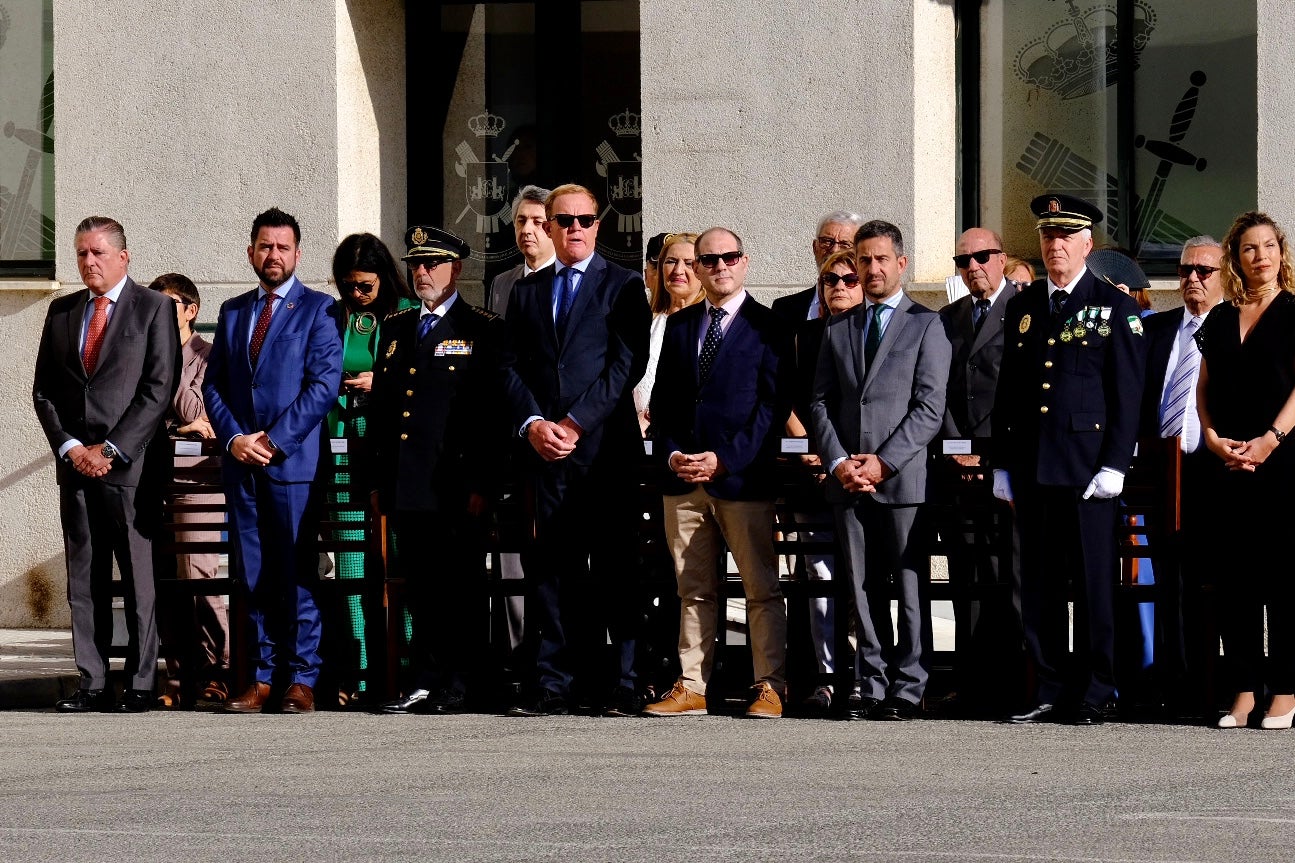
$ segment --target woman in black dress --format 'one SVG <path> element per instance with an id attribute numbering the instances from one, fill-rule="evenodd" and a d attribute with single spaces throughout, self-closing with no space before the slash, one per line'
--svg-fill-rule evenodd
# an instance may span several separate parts
<path id="1" fill-rule="evenodd" d="M 1287 558 L 1290 525 L 1295 514 L 1295 440 L 1282 446 L 1286 434 L 1295 430 L 1295 277 L 1290 249 L 1282 229 L 1265 213 L 1247 212 L 1236 218 L 1223 243 L 1223 282 L 1226 301 L 1213 310 L 1196 336 L 1202 354 L 1197 395 L 1203 443 L 1224 463 L 1216 494 L 1218 525 L 1211 538 L 1213 568 L 1221 596 L 1224 652 L 1237 693 L 1230 710 L 1217 722 L 1220 728 L 1244 727 L 1266 693 L 1272 697 L 1260 725 L 1264 728 L 1290 728 L 1295 714 L 1295 587 L 1288 568 L 1275 563 Z M 1264 657 L 1265 607 L 1267 611 L 1268 656 Z"/>

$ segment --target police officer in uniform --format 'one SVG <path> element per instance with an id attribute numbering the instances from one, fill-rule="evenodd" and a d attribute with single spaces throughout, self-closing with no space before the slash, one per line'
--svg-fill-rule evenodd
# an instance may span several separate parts
<path id="1" fill-rule="evenodd" d="M 404 579 L 414 628 L 411 650 L 412 683 L 405 695 L 380 707 L 386 713 L 443 713 L 463 710 L 470 678 L 485 651 L 488 619 L 485 603 L 484 545 L 487 503 L 493 498 L 497 479 L 492 469 L 508 439 L 500 367 L 505 338 L 503 318 L 465 302 L 455 287 L 470 248 L 464 240 L 433 226 L 413 226 L 405 233 L 410 279 L 421 305 L 389 314 L 383 325 L 371 394 L 377 507 L 391 517 L 396 536 L 398 571 Z"/>
<path id="2" fill-rule="evenodd" d="M 993 413 L 991 448 L 995 497 L 1013 503 L 1021 539 L 1022 616 L 1027 648 L 1036 671 L 1037 693 L 1031 709 L 1010 718 L 1015 723 L 1067 720 L 1080 725 L 1098 724 L 1115 693 L 1113 596 L 1118 577 L 1117 501 L 1135 449 L 1145 365 L 1145 344 L 1137 302 L 1116 287 L 1094 277 L 1083 261 L 1092 248 L 1092 226 L 1103 218 L 1098 207 L 1069 195 L 1047 194 L 1032 200 L 1047 274 L 1007 301 L 1004 323 L 1005 344 Z M 1072 588 L 1075 599 L 1074 656 L 1069 656 L 1067 600 Z"/>

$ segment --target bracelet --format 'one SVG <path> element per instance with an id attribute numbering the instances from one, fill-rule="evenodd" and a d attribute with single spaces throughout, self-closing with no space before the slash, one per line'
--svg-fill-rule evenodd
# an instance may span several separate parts
<path id="1" fill-rule="evenodd" d="M 1274 426 L 1270 426 L 1269 430 L 1275 437 L 1279 445 L 1283 442 L 1287 436 L 1287 434 L 1280 431 Z"/>

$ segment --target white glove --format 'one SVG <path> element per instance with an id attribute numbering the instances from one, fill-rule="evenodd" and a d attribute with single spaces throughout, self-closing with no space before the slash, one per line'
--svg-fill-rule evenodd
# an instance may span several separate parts
<path id="1" fill-rule="evenodd" d="M 1005 502 L 1011 503 L 1013 499 L 1009 473 L 1005 470 L 1001 469 L 993 469 L 993 487 L 992 492 L 994 497 Z"/>
<path id="2" fill-rule="evenodd" d="M 1116 497 L 1122 493 L 1124 474 L 1111 468 L 1102 467 L 1090 482 L 1083 495 L 1083 499 L 1088 499 L 1094 497 L 1100 499 L 1108 499 Z"/>

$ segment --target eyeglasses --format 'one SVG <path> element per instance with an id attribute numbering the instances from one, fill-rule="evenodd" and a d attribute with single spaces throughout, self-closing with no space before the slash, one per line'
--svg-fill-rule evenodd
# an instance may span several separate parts
<path id="1" fill-rule="evenodd" d="M 1180 264 L 1177 268 L 1178 276 L 1183 279 L 1188 279 L 1193 272 L 1197 275 L 1198 279 L 1203 282 L 1213 274 L 1219 271 L 1220 268 L 1203 265 Z"/>
<path id="2" fill-rule="evenodd" d="M 356 292 L 365 295 L 372 293 L 377 289 L 379 282 L 350 281 L 340 282 L 340 286 L 345 293 Z"/>
<path id="3" fill-rule="evenodd" d="M 681 264 L 685 267 L 691 269 L 695 263 L 695 259 L 683 259 L 674 257 L 670 257 L 665 259 L 661 262 L 661 266 L 668 270 L 672 269 Z"/>
<path id="4" fill-rule="evenodd" d="M 970 261 L 974 259 L 977 263 L 982 265 L 986 264 L 992 255 L 1002 254 L 1002 249 L 985 249 L 973 253 L 953 255 L 953 259 L 957 268 L 964 269 L 969 266 Z"/>
<path id="5" fill-rule="evenodd" d="M 186 307 L 191 303 L 182 298 L 174 297 L 172 299 L 177 306 Z"/>
<path id="6" fill-rule="evenodd" d="M 829 272 L 823 274 L 820 278 L 820 283 L 827 288 L 835 288 L 838 283 L 842 283 L 847 287 L 852 288 L 857 286 L 860 282 L 860 277 L 854 273 L 849 273 L 841 275 Z"/>
<path id="7" fill-rule="evenodd" d="M 817 245 L 827 250 L 839 249 L 840 250 L 849 250 L 853 248 L 853 243 L 849 240 L 838 240 L 825 236 L 818 236 L 815 241 Z"/>
<path id="8" fill-rule="evenodd" d="M 708 269 L 714 269 L 722 259 L 726 266 L 733 267 L 743 256 L 743 251 L 729 251 L 731 252 L 719 253 L 701 254 L 696 257 L 696 261 L 704 267 Z"/>
<path id="9" fill-rule="evenodd" d="M 577 220 L 582 228 L 587 229 L 591 227 L 597 220 L 597 216 L 590 214 L 582 214 L 578 215 L 566 214 L 554 214 L 549 221 L 555 221 L 562 229 L 570 229 Z"/>
<path id="10" fill-rule="evenodd" d="M 420 266 L 429 272 L 443 264 L 449 263 L 451 259 L 445 258 L 430 259 L 424 258 L 416 258 L 408 261 L 411 272 L 416 271 Z"/>

